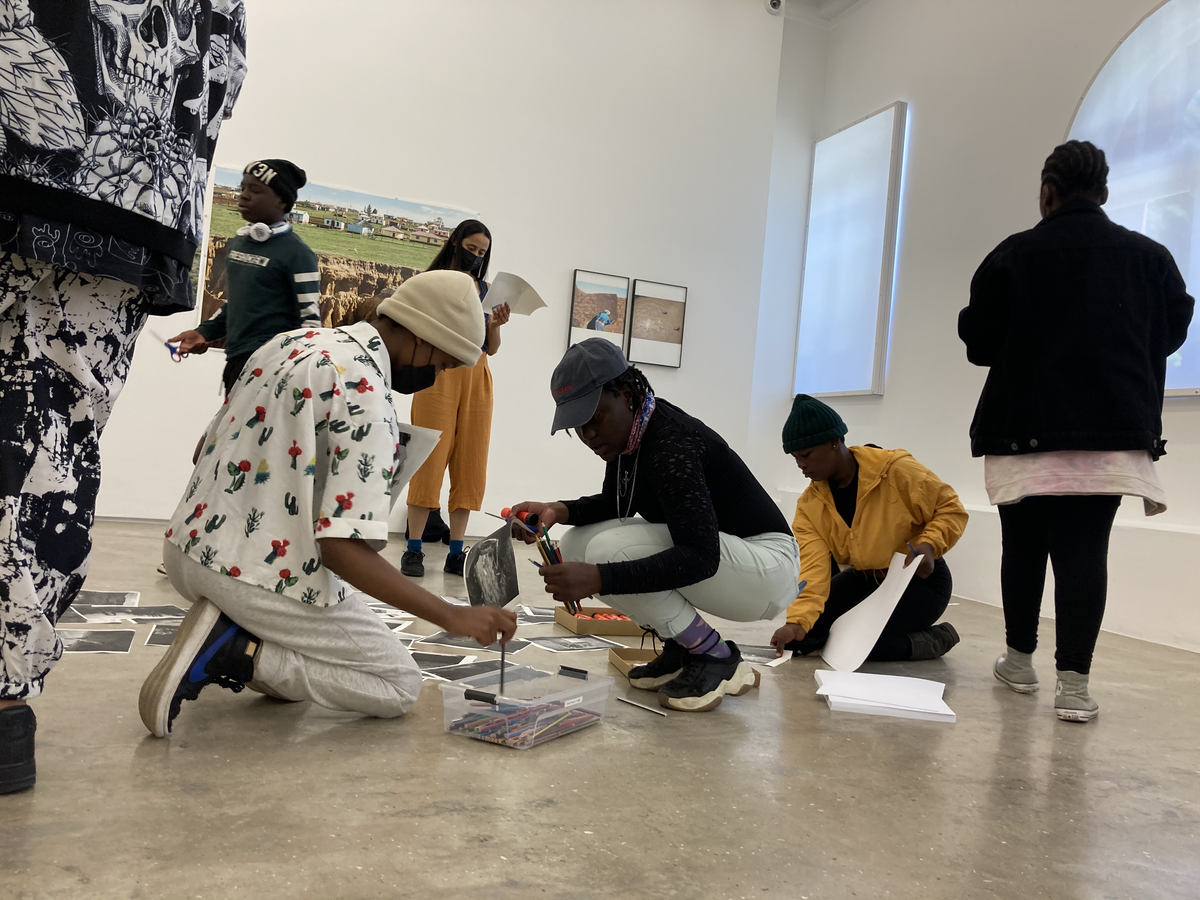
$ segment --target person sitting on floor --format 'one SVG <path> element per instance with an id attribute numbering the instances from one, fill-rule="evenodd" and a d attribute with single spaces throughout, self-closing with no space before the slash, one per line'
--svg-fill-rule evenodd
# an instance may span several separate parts
<path id="1" fill-rule="evenodd" d="M 934 624 L 947 608 L 952 592 L 952 577 L 943 556 L 962 535 L 969 518 L 955 491 L 903 449 L 885 450 L 872 445 L 847 447 L 844 438 L 848 430 L 836 411 L 809 395 L 797 395 L 783 430 L 783 448 L 812 483 L 798 501 L 793 526 L 807 585 L 787 611 L 787 622 L 770 638 L 779 656 L 787 650 L 808 654 L 823 648 L 833 622 L 874 592 L 882 581 L 894 553 L 904 552 L 918 568 L 867 659 L 874 661 L 925 660 L 941 657 L 960 641 L 951 623 Z"/>
<path id="2" fill-rule="evenodd" d="M 403 471 L 404 445 L 390 391 L 412 393 L 431 386 L 441 370 L 477 363 L 486 327 L 473 280 L 463 273 L 438 270 L 409 278 L 369 321 L 340 328 L 288 332 L 269 341 L 248 359 L 245 377 L 208 430 L 206 446 L 165 534 L 164 561 L 173 586 L 192 604 L 171 645 L 142 687 L 139 704 L 142 721 L 155 736 L 166 737 L 184 699 L 192 700 L 211 682 L 239 691 L 245 686 L 288 701 L 310 700 L 328 708 L 393 718 L 406 712 L 417 699 L 422 677 L 408 650 L 359 596 L 348 595 L 341 579 L 370 596 L 486 645 L 513 637 L 516 615 L 493 607 L 453 607 L 405 578 L 377 552 L 386 544 L 395 473 Z"/>
<path id="3" fill-rule="evenodd" d="M 735 642 L 723 640 L 698 611 L 737 621 L 770 620 L 796 598 L 800 553 L 783 515 L 737 454 L 710 427 L 656 396 L 642 373 L 627 362 L 619 347 L 605 338 L 591 338 L 570 348 L 553 373 L 550 390 L 557 406 L 551 430 L 573 429 L 586 446 L 608 463 L 601 493 L 571 501 L 518 503 L 514 512 L 535 512 L 543 525 L 571 524 L 560 543 L 563 564 L 541 567 L 547 590 L 559 602 L 570 603 L 598 593 L 615 609 L 667 640 L 660 657 L 629 672 L 632 686 L 658 692 L 661 705 L 684 711 L 708 711 L 721 703 L 724 695 L 741 696 L 758 684 L 758 673 L 745 663 Z M 530 532 L 514 526 L 518 535 L 531 542 Z"/>

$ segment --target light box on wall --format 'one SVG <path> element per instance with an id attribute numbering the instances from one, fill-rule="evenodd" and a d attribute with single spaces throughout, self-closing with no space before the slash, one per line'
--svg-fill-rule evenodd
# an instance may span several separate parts
<path id="1" fill-rule="evenodd" d="M 813 160 L 794 386 L 796 392 L 823 395 L 882 394 L 885 374 L 907 112 L 907 103 L 898 102 L 816 143 Z"/>
<path id="2" fill-rule="evenodd" d="M 1109 198 L 1104 208 L 1112 221 L 1152 238 L 1169 249 L 1193 295 L 1200 280 L 1200 0 L 1171 0 L 1146 17 L 1116 48 L 1084 94 L 1069 130 L 1068 139 L 1089 140 L 1105 152 L 1109 166 Z M 1165 395 L 1190 396 L 1200 395 L 1200 329 L 1193 323 L 1187 342 L 1167 360 Z"/>

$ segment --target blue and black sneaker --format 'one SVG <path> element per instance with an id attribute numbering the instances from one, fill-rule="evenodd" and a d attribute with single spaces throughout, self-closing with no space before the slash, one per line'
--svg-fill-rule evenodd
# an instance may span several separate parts
<path id="1" fill-rule="evenodd" d="M 250 642 L 259 644 L 259 640 L 226 616 L 210 601 L 201 598 L 189 610 L 165 655 L 143 683 L 139 698 L 139 710 L 144 724 L 157 737 L 167 737 L 183 700 L 196 700 L 203 688 L 214 683 L 239 693 L 254 676 L 254 659 L 248 652 Z"/>

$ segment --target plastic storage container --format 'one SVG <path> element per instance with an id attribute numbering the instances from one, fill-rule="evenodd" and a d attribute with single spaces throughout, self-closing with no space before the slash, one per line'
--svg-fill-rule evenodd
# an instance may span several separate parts
<path id="1" fill-rule="evenodd" d="M 600 722 L 604 717 L 613 677 L 590 674 L 583 670 L 563 666 L 555 674 L 524 666 L 511 666 L 505 669 L 504 691 L 499 694 L 500 672 L 488 673 L 438 685 L 443 695 L 445 728 L 447 732 L 519 749 L 527 749 Z"/>

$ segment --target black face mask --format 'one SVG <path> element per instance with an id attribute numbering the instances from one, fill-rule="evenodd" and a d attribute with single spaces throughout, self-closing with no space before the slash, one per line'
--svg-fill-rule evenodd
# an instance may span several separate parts
<path id="1" fill-rule="evenodd" d="M 437 369 L 431 362 L 422 366 L 417 366 L 410 362 L 393 373 L 393 381 L 392 388 L 401 394 L 412 394 L 428 388 L 434 385 L 437 375 Z M 413 361 L 415 361 L 416 348 L 414 345 Z M 432 349 L 429 357 L 432 358 Z"/>
<path id="2" fill-rule="evenodd" d="M 456 250 L 456 258 L 457 264 L 460 270 L 473 275 L 478 271 L 482 265 L 483 257 L 476 255 L 465 247 L 459 246 Z"/>

